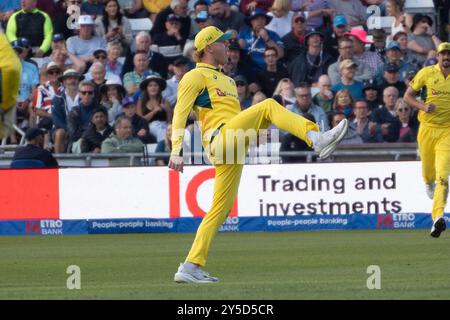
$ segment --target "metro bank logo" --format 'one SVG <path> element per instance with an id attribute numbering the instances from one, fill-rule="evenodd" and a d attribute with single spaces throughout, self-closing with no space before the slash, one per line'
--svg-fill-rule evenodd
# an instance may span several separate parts
<path id="1" fill-rule="evenodd" d="M 196 174 L 187 184 L 184 191 L 181 189 L 180 176 L 179 172 L 172 170 L 169 171 L 169 188 L 170 210 L 170 218 L 179 218 L 181 214 L 181 202 L 185 201 L 187 208 L 193 217 L 204 217 L 206 211 L 201 208 L 198 202 L 198 197 L 199 189 L 203 183 L 215 177 L 215 168 L 208 168 Z M 238 200 L 237 196 L 228 217 L 234 217 L 238 216 Z M 182 199 L 183 195 L 186 199 Z M 211 208 L 204 208 L 208 210 Z"/>

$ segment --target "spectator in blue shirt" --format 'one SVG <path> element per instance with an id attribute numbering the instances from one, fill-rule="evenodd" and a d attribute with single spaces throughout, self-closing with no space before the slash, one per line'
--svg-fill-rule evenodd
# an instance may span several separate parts
<path id="1" fill-rule="evenodd" d="M 252 12 L 250 16 L 246 18 L 246 22 L 251 27 L 239 33 L 238 37 L 241 48 L 245 50 L 251 58 L 257 67 L 257 71 L 264 71 L 266 64 L 264 60 L 264 54 L 265 50 L 268 46 L 273 47 L 277 50 L 280 60 L 284 55 L 284 46 L 280 37 L 274 32 L 266 29 L 265 26 L 273 19 L 263 10 L 258 8 Z"/>
<path id="2" fill-rule="evenodd" d="M 354 79 L 356 71 L 357 64 L 353 60 L 349 59 L 346 59 L 341 62 L 340 67 L 341 81 L 333 86 L 331 90 L 335 93 L 343 89 L 347 89 L 351 94 L 353 99 L 363 99 L 364 97 L 363 93 L 364 85 L 362 82 L 356 81 Z"/>
<path id="3" fill-rule="evenodd" d="M 17 10 L 21 8 L 21 0 L 3 0 L 1 1 L 0 2 L 0 26 L 6 28 L 6 24 L 11 15 Z"/>

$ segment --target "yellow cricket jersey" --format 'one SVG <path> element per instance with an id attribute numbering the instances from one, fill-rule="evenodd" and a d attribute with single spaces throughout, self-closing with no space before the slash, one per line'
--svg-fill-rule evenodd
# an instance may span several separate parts
<path id="1" fill-rule="evenodd" d="M 411 88 L 418 92 L 424 87 L 426 88 L 426 104 L 432 103 L 436 105 L 436 110 L 430 113 L 426 113 L 421 110 L 420 109 L 418 118 L 420 122 L 432 127 L 450 127 L 450 76 L 445 78 L 438 64 L 425 67 L 419 71 L 410 83 Z"/>
<path id="2" fill-rule="evenodd" d="M 213 132 L 221 125 L 226 123 L 241 111 L 235 81 L 221 72 L 217 67 L 204 63 L 197 63 L 196 68 L 190 71 L 184 75 L 178 86 L 177 101 L 174 111 L 172 126 L 172 155 L 180 155 L 181 151 L 184 131 L 187 119 L 192 109 L 195 111 L 202 134 L 202 144 L 207 150 Z"/>

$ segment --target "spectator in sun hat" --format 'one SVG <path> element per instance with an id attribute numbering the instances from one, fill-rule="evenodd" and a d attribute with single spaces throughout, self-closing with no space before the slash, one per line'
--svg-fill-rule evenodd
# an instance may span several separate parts
<path id="1" fill-rule="evenodd" d="M 81 15 L 78 20 L 79 30 L 79 34 L 75 36 L 68 38 L 66 43 L 68 52 L 78 57 L 86 63 L 89 64 L 93 63 L 94 59 L 93 52 L 99 48 L 106 49 L 106 39 L 94 35 L 94 28 L 95 24 L 93 18 L 88 15 Z"/>
<path id="2" fill-rule="evenodd" d="M 43 167 L 52 168 L 57 168 L 58 164 L 57 160 L 53 157 L 52 153 L 44 148 L 44 136 L 47 132 L 45 130 L 37 128 L 28 128 L 25 134 L 25 138 L 27 142 L 26 146 L 22 146 L 17 148 L 15 152 L 13 157 L 13 161 L 18 160 L 38 160 L 42 162 Z"/>
<path id="3" fill-rule="evenodd" d="M 270 22 L 271 18 L 264 10 L 258 8 L 248 17 L 246 17 L 246 22 L 250 27 L 244 31 L 240 32 L 238 36 L 240 47 L 245 50 L 255 64 L 257 71 L 263 71 L 265 67 L 264 52 L 267 47 L 273 47 L 277 50 L 279 59 L 284 58 L 284 46 L 280 37 L 274 32 L 266 29 L 265 26 Z"/>
<path id="4" fill-rule="evenodd" d="M 378 54 L 380 58 L 384 61 L 385 57 L 385 52 L 387 35 L 385 30 L 383 29 L 373 29 L 371 33 L 372 33 L 372 36 L 373 42 L 370 46 L 369 50 Z"/>
<path id="5" fill-rule="evenodd" d="M 344 34 L 349 37 L 353 40 L 354 52 L 354 60 L 359 64 L 363 64 L 369 66 L 372 76 L 374 76 L 378 68 L 383 62 L 379 55 L 374 52 L 366 50 L 366 45 L 373 43 L 368 38 L 367 32 L 361 28 L 352 28 L 350 32 Z"/>
<path id="6" fill-rule="evenodd" d="M 412 52 L 418 63 L 422 65 L 426 59 L 432 57 L 435 53 L 435 51 L 441 42 L 441 41 L 434 32 L 433 27 L 433 20 L 427 15 L 420 13 L 416 13 L 413 17 L 413 24 L 411 28 L 411 32 L 408 36 L 408 47 Z"/>
<path id="7" fill-rule="evenodd" d="M 46 67 L 45 71 L 45 77 L 46 81 L 38 86 L 34 93 L 33 102 L 33 109 L 36 115 L 36 123 L 39 128 L 43 128 L 50 131 L 53 125 L 51 113 L 51 109 L 53 98 L 57 95 L 61 95 L 64 89 L 59 77 L 62 75 L 63 71 L 62 67 L 57 64 L 51 61 Z"/>

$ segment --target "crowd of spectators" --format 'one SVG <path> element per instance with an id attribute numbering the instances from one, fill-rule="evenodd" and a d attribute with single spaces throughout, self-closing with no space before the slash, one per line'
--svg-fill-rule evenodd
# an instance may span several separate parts
<path id="1" fill-rule="evenodd" d="M 288 109 L 317 123 L 322 130 L 327 130 L 346 118 L 350 120 L 350 128 L 344 142 L 349 144 L 407 142 L 415 142 L 418 128 L 417 113 L 402 98 L 409 82 L 420 68 L 437 63 L 435 50 L 441 41 L 433 19 L 422 13 L 412 15 L 404 12 L 405 0 L 239 0 L 58 0 L 9 0 L 0 2 L 0 23 L 22 63 L 22 77 L 16 105 L 16 126 L 23 130 L 36 127 L 45 130 L 45 148 L 54 153 L 117 152 L 139 152 L 145 144 L 156 143 L 159 151 L 170 152 L 170 125 L 177 94 L 177 86 L 183 75 L 195 66 L 192 57 L 194 35 L 205 26 L 214 25 L 225 31 L 232 31 L 234 35 L 229 44 L 229 60 L 222 70 L 236 81 L 242 111 L 267 97 L 274 97 Z M 373 4 L 381 6 L 383 15 L 394 17 L 390 35 L 382 29 L 367 30 L 367 7 Z M 307 145 L 287 133 L 281 133 L 281 151 L 308 150 Z M 148 18 L 152 20 L 152 30 L 133 33 L 129 19 Z M 21 138 L 16 131 L 7 138 L 8 144 L 18 144 Z M 186 129 L 192 133 L 195 119 L 193 114 Z M 165 164 L 167 159 L 158 159 L 157 164 Z"/>

